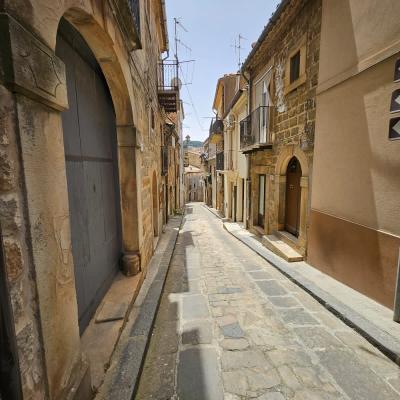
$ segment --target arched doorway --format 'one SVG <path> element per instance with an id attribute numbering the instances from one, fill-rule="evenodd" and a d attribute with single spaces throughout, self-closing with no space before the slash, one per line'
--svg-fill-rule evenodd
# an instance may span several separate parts
<path id="1" fill-rule="evenodd" d="M 154 170 L 152 180 L 152 204 L 153 224 L 153 231 L 154 237 L 158 237 L 158 199 L 157 180 L 156 173 Z"/>
<path id="2" fill-rule="evenodd" d="M 300 222 L 301 189 L 300 184 L 302 173 L 300 163 L 296 157 L 292 157 L 289 162 L 287 167 L 286 176 L 286 185 L 285 208 L 285 230 L 297 237 L 299 236 Z"/>
<path id="3" fill-rule="evenodd" d="M 105 78 L 95 57 L 83 38 L 69 22 L 62 18 L 58 32 L 56 54 L 65 63 L 66 71 L 69 109 L 62 113 L 63 132 L 71 228 L 72 249 L 74 261 L 80 333 L 85 329 L 117 272 L 122 251 L 118 169 L 117 156 L 116 121 L 113 103 Z"/>

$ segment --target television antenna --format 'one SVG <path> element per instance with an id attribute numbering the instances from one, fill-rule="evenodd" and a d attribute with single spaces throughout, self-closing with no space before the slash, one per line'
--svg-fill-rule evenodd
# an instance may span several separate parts
<path id="1" fill-rule="evenodd" d="M 244 47 L 242 47 L 242 41 L 247 39 L 240 34 L 239 33 L 237 40 L 235 37 L 234 45 L 232 45 L 230 46 L 235 48 L 235 53 L 238 57 L 238 70 L 240 70 L 242 65 L 241 55 L 241 51 L 244 50 Z"/>

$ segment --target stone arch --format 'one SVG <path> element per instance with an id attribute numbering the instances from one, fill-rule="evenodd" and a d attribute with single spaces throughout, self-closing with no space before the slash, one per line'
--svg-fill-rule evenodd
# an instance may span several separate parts
<path id="1" fill-rule="evenodd" d="M 285 147 L 281 152 L 278 157 L 275 168 L 275 175 L 282 175 L 286 174 L 287 167 L 290 161 L 294 157 L 296 157 L 300 164 L 302 172 L 302 177 L 309 177 L 309 167 L 307 157 L 305 153 L 299 147 L 294 145 L 290 145 Z"/>
<path id="2" fill-rule="evenodd" d="M 309 193 L 308 189 L 309 185 L 309 176 L 310 170 L 307 155 L 296 145 L 290 145 L 283 148 L 278 157 L 275 167 L 275 200 L 277 220 L 274 225 L 274 228 L 279 231 L 285 229 L 286 195 L 286 173 L 290 160 L 294 157 L 298 160 L 301 170 L 300 188 L 301 186 L 299 234 L 297 238 L 294 242 L 296 248 L 304 254 L 306 249 L 307 237 L 307 221 L 308 213 L 307 206 L 309 197 Z"/>
<path id="3" fill-rule="evenodd" d="M 140 234 L 139 205 L 137 185 L 138 179 L 138 170 L 136 156 L 136 133 L 131 96 L 129 89 L 132 85 L 128 84 L 131 76 L 125 76 L 124 71 L 128 74 L 130 70 L 128 63 L 129 56 L 124 49 L 118 49 L 110 35 L 95 17 L 85 9 L 83 5 L 78 7 L 73 7 L 66 10 L 60 19 L 65 18 L 81 35 L 92 51 L 102 71 L 108 85 L 115 111 L 117 136 L 119 180 L 121 205 L 122 226 L 123 260 L 125 268 L 131 268 L 133 263 L 137 266 L 140 249 Z M 106 27 L 106 22 L 102 21 Z"/>

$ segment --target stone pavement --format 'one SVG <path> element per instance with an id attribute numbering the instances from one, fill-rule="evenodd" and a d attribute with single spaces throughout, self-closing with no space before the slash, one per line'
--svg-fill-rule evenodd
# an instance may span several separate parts
<path id="1" fill-rule="evenodd" d="M 293 399 L 316 400 L 344 399 L 373 400 L 400 399 L 400 369 L 358 334 L 334 316 L 310 296 L 255 253 L 224 230 L 221 221 L 202 207 L 200 203 L 188 204 L 184 223 L 176 245 L 135 399 L 228 400 L 248 399 L 271 400 Z"/>

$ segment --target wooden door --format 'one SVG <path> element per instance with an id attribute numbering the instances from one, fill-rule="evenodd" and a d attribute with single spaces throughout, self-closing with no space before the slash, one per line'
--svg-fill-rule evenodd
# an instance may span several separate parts
<path id="1" fill-rule="evenodd" d="M 293 157 L 290 161 L 287 168 L 286 179 L 286 194 L 285 217 L 285 230 L 297 237 L 299 235 L 300 213 L 301 190 L 300 183 L 302 173 L 300 164 L 297 158 Z"/>
<path id="2" fill-rule="evenodd" d="M 258 207 L 258 226 L 264 228 L 265 214 L 265 180 L 266 176 L 264 175 L 259 175 L 259 186 Z"/>
<path id="3" fill-rule="evenodd" d="M 56 54 L 66 64 L 66 69 L 69 109 L 62 113 L 62 119 L 71 228 L 72 249 L 74 261 L 80 332 L 85 329 L 107 290 L 118 271 L 122 248 L 120 218 L 115 112 L 107 84 L 95 57 L 79 33 L 67 21 L 61 20 L 57 40 Z"/>

